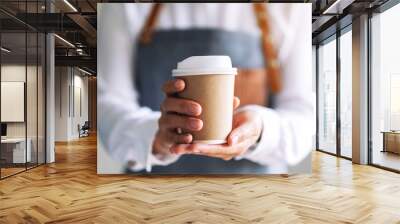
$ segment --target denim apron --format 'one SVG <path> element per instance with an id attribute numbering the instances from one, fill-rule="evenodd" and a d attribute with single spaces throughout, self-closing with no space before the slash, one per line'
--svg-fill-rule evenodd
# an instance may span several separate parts
<path id="1" fill-rule="evenodd" d="M 235 68 L 264 68 L 264 58 L 261 46 L 260 38 L 246 33 L 228 31 L 213 29 L 186 29 L 182 30 L 154 31 L 151 42 L 146 44 L 138 43 L 136 47 L 135 76 L 134 83 L 139 94 L 139 102 L 141 106 L 149 107 L 153 110 L 158 111 L 165 96 L 161 90 L 161 88 L 165 81 L 172 79 L 171 71 L 176 67 L 178 62 L 190 56 L 213 55 L 229 55 Z M 176 162 L 167 166 L 153 166 L 151 173 L 160 174 L 259 174 L 268 173 L 268 167 L 260 165 L 245 159 L 225 161 L 221 159 L 195 155 L 182 155 Z"/>

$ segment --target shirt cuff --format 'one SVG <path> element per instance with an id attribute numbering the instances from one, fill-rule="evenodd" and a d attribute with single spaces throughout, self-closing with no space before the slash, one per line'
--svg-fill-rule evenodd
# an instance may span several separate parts
<path id="1" fill-rule="evenodd" d="M 260 115 L 262 122 L 262 130 L 259 142 L 249 148 L 246 153 L 245 153 L 239 157 L 234 158 L 236 159 L 242 159 L 244 158 L 258 163 L 264 165 L 273 165 L 269 163 L 268 155 L 273 154 L 279 147 L 281 139 L 281 119 L 279 115 L 273 110 L 268 108 L 256 105 L 248 105 L 237 110 L 237 113 L 243 111 L 252 111 L 257 113 Z"/>
<path id="2" fill-rule="evenodd" d="M 179 157 L 181 156 L 172 154 L 168 155 L 155 155 L 152 153 L 153 149 L 153 144 L 156 133 L 158 129 L 158 122 L 156 122 L 158 119 L 152 121 L 147 125 L 146 125 L 151 131 L 147 134 L 152 137 L 149 137 L 145 144 L 140 147 L 141 148 L 145 149 L 145 153 L 143 154 L 144 158 L 139 158 L 136 156 L 132 155 L 128 155 L 128 158 L 132 158 L 133 163 L 133 166 L 130 166 L 129 169 L 135 172 L 139 171 L 144 170 L 147 172 L 151 172 L 152 168 L 152 166 L 156 165 L 165 166 L 174 162 L 179 159 Z"/>
<path id="3" fill-rule="evenodd" d="M 178 160 L 180 157 L 181 156 L 172 154 L 168 155 L 154 155 L 152 152 L 152 148 L 151 146 L 147 157 L 146 172 L 151 172 L 151 170 L 152 166 L 156 165 L 165 166 L 174 162 Z"/>

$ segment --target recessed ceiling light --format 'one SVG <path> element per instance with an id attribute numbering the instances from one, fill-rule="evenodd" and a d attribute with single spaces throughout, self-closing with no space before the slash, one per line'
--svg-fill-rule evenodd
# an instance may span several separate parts
<path id="1" fill-rule="evenodd" d="M 75 48 L 75 45 L 65 39 L 60 36 L 56 34 L 53 35 L 63 42 L 73 48 Z"/>
<path id="2" fill-rule="evenodd" d="M 356 0 L 337 0 L 333 2 L 328 8 L 324 10 L 322 14 L 326 15 L 327 14 L 341 14 L 343 13 L 343 9 L 347 7 L 355 1 Z"/>
<path id="3" fill-rule="evenodd" d="M 85 70 L 78 67 L 78 71 L 79 70 L 84 73 L 90 76 L 92 76 L 92 73 L 89 72 Z"/>
<path id="4" fill-rule="evenodd" d="M 64 3 L 68 5 L 74 12 L 78 12 L 78 11 L 68 0 L 64 0 Z"/>
<path id="5" fill-rule="evenodd" d="M 8 53 L 9 53 L 12 51 L 4 47 L 1 47 L 1 49 L 0 47 L 1 51 Z"/>

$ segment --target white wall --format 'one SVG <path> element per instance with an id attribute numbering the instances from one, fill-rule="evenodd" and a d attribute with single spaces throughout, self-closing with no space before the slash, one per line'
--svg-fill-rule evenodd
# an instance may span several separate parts
<path id="1" fill-rule="evenodd" d="M 28 68 L 25 67 L 25 63 L 24 65 L 13 64 L 9 64 L 7 65 L 2 65 L 1 68 L 1 81 L 13 81 L 26 82 L 25 78 L 26 74 L 26 69 L 29 69 L 28 70 L 28 74 L 32 74 L 29 71 L 33 69 L 29 65 Z M 17 138 L 21 137 L 25 137 L 25 133 L 26 123 L 24 122 L 8 122 L 7 125 L 7 137 L 17 137 Z M 1 108 L 1 110 L 6 110 L 6 108 Z"/>
<path id="2" fill-rule="evenodd" d="M 81 72 L 75 68 L 69 67 L 56 67 L 56 80 L 55 87 L 56 85 L 55 98 L 55 118 L 56 122 L 55 139 L 57 141 L 67 141 L 79 138 L 78 128 L 78 124 L 83 125 L 88 119 L 88 78 Z"/>
<path id="3" fill-rule="evenodd" d="M 69 137 L 68 138 L 69 128 L 68 122 L 69 112 L 69 105 L 68 101 L 69 99 L 68 90 L 70 82 L 69 71 L 68 67 L 56 67 L 55 70 L 55 141 L 67 141 Z"/>
<path id="4" fill-rule="evenodd" d="M 36 66 L 29 66 L 14 64 L 1 65 L 1 81 L 4 82 L 14 82 L 14 81 L 27 83 L 25 79 L 27 75 L 29 87 L 36 86 L 36 80 L 33 79 L 32 76 L 36 76 Z M 37 114 L 32 112 L 36 112 L 36 104 L 37 100 L 36 96 L 36 88 L 27 88 L 27 103 L 28 137 L 32 130 L 36 130 L 36 126 Z M 25 137 L 25 130 L 26 122 L 7 122 L 7 133 L 8 137 Z M 5 110 L 8 108 L 1 108 L 1 110 Z"/>
<path id="5" fill-rule="evenodd" d="M 75 69 L 74 82 L 73 84 L 75 93 L 74 91 L 75 97 L 74 95 L 75 105 L 73 109 L 74 111 L 75 109 L 75 113 L 73 113 L 73 119 L 71 120 L 72 124 L 71 134 L 73 138 L 77 138 L 79 134 L 77 128 L 78 124 L 83 125 L 85 121 L 88 121 L 88 77 L 86 76 L 82 76 L 81 77 L 82 73 L 76 73 L 77 69 L 76 71 Z"/>
<path id="6" fill-rule="evenodd" d="M 1 81 L 4 82 L 11 82 L 15 81 L 22 82 L 26 83 L 26 69 L 28 70 L 28 74 L 32 74 L 31 73 L 30 71 L 34 68 L 31 66 L 25 67 L 25 63 L 24 65 L 13 64 L 9 64 L 7 65 L 2 65 L 1 68 Z M 12 123 L 7 123 L 7 133 L 8 137 L 24 137 L 25 135 L 25 123 L 23 122 L 10 122 Z M 6 108 L 1 108 L 2 111 L 8 109 Z M 4 97 L 6 96 L 2 96 L 2 98 Z"/>

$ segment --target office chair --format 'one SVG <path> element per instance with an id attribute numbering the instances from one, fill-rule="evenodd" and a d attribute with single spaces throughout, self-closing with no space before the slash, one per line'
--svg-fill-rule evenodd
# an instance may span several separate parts
<path id="1" fill-rule="evenodd" d="M 82 137 L 87 137 L 89 134 L 90 125 L 89 121 L 85 121 L 85 123 L 80 127 L 79 123 L 78 126 L 79 134 L 79 138 Z"/>

